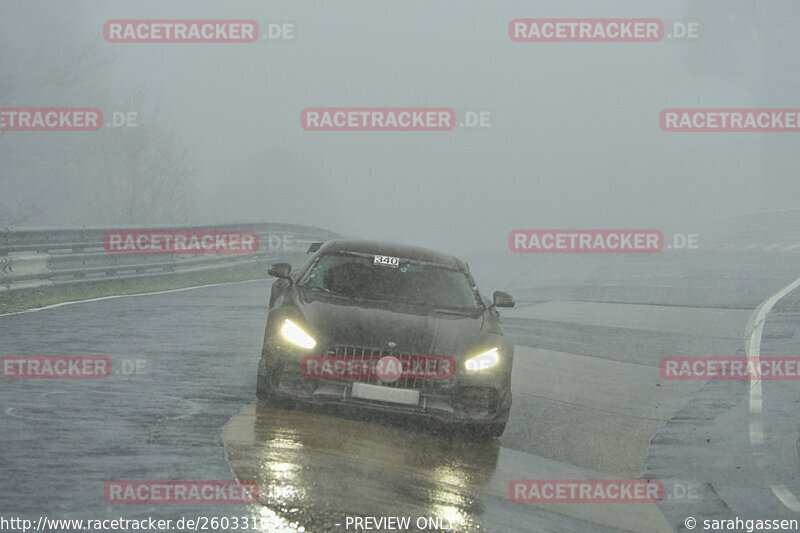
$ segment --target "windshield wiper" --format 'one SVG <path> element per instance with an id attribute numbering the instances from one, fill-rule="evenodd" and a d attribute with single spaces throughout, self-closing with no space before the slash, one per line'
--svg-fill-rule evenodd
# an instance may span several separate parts
<path id="1" fill-rule="evenodd" d="M 477 309 L 464 309 L 462 310 L 451 308 L 447 309 L 435 309 L 434 311 L 439 314 L 445 314 L 461 316 L 471 316 L 477 314 Z"/>
<path id="2" fill-rule="evenodd" d="M 332 292 L 330 289 L 317 287 L 306 287 L 301 285 L 300 287 L 305 291 L 316 293 L 322 293 L 328 296 L 339 298 L 348 299 L 346 296 L 336 293 Z"/>
<path id="3" fill-rule="evenodd" d="M 308 291 L 319 292 L 323 292 L 330 293 L 332 294 L 330 290 L 326 288 L 316 287 L 307 287 L 304 285 L 300 285 L 301 288 Z"/>

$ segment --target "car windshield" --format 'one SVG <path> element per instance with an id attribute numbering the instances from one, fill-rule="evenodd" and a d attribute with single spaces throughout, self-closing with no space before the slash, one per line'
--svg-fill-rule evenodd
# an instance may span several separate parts
<path id="1" fill-rule="evenodd" d="M 474 310 L 479 308 L 478 296 L 469 279 L 463 272 L 439 266 L 399 259 L 396 266 L 376 264 L 376 256 L 366 256 L 346 254 L 328 254 L 321 257 L 306 275 L 302 285 L 305 289 L 323 291 L 330 294 L 348 298 L 438 308 Z"/>

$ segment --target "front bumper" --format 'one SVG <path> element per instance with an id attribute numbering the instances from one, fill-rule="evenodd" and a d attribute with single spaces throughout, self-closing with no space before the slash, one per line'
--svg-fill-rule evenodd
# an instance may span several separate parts
<path id="1" fill-rule="evenodd" d="M 331 379 L 309 379 L 301 375 L 299 356 L 277 350 L 263 355 L 259 367 L 259 382 L 268 388 L 273 396 L 319 405 L 340 405 L 369 410 L 413 415 L 451 423 L 490 424 L 507 421 L 511 402 L 510 369 L 501 368 L 477 375 L 469 375 L 464 372 L 457 372 L 451 378 L 412 383 L 407 381 L 384 383 L 379 380 L 369 380 L 368 387 L 359 387 L 359 383 L 368 384 L 363 380 Z M 364 389 L 368 389 L 369 394 L 364 394 Z M 385 393 L 386 398 L 378 399 Z"/>

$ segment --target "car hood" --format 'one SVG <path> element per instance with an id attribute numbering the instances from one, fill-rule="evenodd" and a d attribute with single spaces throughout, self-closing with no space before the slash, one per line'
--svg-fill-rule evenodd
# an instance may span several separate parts
<path id="1" fill-rule="evenodd" d="M 474 349 L 476 340 L 487 330 L 486 310 L 470 316 L 441 313 L 421 314 L 401 308 L 393 309 L 371 306 L 361 306 L 337 298 L 310 296 L 294 298 L 302 318 L 319 341 L 319 350 L 325 350 L 331 346 L 343 345 L 376 348 L 393 352 L 426 355 L 440 355 L 461 356 Z M 397 347 L 389 347 L 393 341 Z"/>

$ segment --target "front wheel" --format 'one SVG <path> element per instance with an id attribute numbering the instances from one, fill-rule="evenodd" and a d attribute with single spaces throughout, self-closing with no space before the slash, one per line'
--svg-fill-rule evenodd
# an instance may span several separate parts
<path id="1" fill-rule="evenodd" d="M 267 375 L 258 374 L 257 380 L 256 395 L 259 401 L 263 404 L 275 407 L 292 408 L 294 404 L 292 400 L 281 396 L 273 391 L 269 384 L 269 376 Z"/>
<path id="2" fill-rule="evenodd" d="M 483 428 L 484 433 L 493 437 L 500 437 L 504 432 L 506 428 L 510 413 L 510 400 L 509 403 L 505 409 L 499 414 L 499 419 Z"/>
<path id="3" fill-rule="evenodd" d="M 504 433 L 506 426 L 506 422 L 494 422 L 489 424 L 464 424 L 459 426 L 456 430 L 459 434 L 464 436 L 468 439 L 481 441 L 487 439 L 500 437 Z"/>
<path id="4" fill-rule="evenodd" d="M 259 373 L 257 379 L 256 395 L 258 399 L 268 403 L 273 403 L 276 399 L 274 394 L 270 388 L 269 383 L 269 377 L 265 375 Z"/>
<path id="5" fill-rule="evenodd" d="M 500 437 L 504 432 L 506 428 L 507 421 L 500 422 L 496 422 L 489 425 L 484 428 L 485 433 L 493 437 Z"/>

